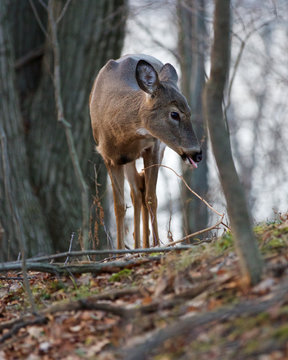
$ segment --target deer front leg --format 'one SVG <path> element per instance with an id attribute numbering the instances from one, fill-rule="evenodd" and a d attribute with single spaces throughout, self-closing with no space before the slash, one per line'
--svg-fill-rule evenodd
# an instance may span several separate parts
<path id="1" fill-rule="evenodd" d="M 142 196 L 141 201 L 142 199 L 142 204 L 141 209 L 142 215 L 143 235 L 143 247 L 145 248 L 149 248 L 149 237 L 150 233 L 149 228 L 149 214 L 148 209 L 146 205 L 146 192 L 145 187 L 146 189 L 145 182 L 145 175 L 144 171 L 139 174 L 141 178 L 143 186 L 143 189 L 141 194 Z"/>
<path id="2" fill-rule="evenodd" d="M 111 181 L 113 191 L 114 207 L 116 220 L 117 230 L 117 249 L 125 249 L 124 236 L 124 219 L 126 211 L 126 207 L 124 197 L 124 170 L 123 166 L 111 166 L 106 164 Z"/>
<path id="3" fill-rule="evenodd" d="M 156 188 L 158 176 L 159 167 L 157 165 L 161 164 L 163 153 L 160 148 L 160 142 L 157 142 L 153 148 L 147 150 L 143 155 L 145 171 L 145 203 L 150 217 L 152 229 L 153 242 L 153 246 L 159 246 L 158 224 L 157 221 L 157 203 Z"/>
<path id="4" fill-rule="evenodd" d="M 135 248 L 140 248 L 140 216 L 141 212 L 142 200 L 144 188 L 144 179 L 138 172 L 135 165 L 135 162 L 125 165 L 125 170 L 126 176 L 130 186 L 131 192 L 131 197 L 134 209 L 134 238 Z"/>

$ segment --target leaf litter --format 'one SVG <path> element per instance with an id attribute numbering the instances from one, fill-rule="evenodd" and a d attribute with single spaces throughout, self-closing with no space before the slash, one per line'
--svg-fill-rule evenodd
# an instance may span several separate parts
<path id="1" fill-rule="evenodd" d="M 191 359 L 251 359 L 268 360 L 288 358 L 288 236 L 287 219 L 278 223 L 258 225 L 255 230 L 265 261 L 265 273 L 261 282 L 250 289 L 244 288 L 239 275 L 238 260 L 229 236 L 223 239 L 201 244 L 194 249 L 165 254 L 157 261 L 140 263 L 114 273 L 103 273 L 96 275 L 89 273 L 67 276 L 59 276 L 38 272 L 29 272 L 30 285 L 39 310 L 44 320 L 32 325 L 33 315 L 27 315 L 29 304 L 21 280 L 9 280 L 16 276 L 14 272 L 7 273 L 5 279 L 0 280 L 0 326 L 1 332 L 0 359 L 98 359 L 102 360 L 131 359 L 180 360 Z M 17 320 L 31 320 L 31 324 L 20 326 L 18 330 L 5 337 L 13 328 L 8 323 Z M 149 259 L 149 255 L 132 255 L 135 259 L 144 257 Z"/>

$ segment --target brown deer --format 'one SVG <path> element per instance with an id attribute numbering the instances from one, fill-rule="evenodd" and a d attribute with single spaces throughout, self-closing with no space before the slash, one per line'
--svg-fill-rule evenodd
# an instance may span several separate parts
<path id="1" fill-rule="evenodd" d="M 196 169 L 197 163 L 202 160 L 202 154 L 190 120 L 191 113 L 188 103 L 177 87 L 178 76 L 174 67 L 168 63 L 164 65 L 158 60 L 151 56 L 138 54 L 124 56 L 117 60 L 110 60 L 100 71 L 95 81 L 90 97 L 90 112 L 94 139 L 98 145 L 97 149 L 103 158 L 111 179 L 117 228 L 117 243 L 118 249 L 124 248 L 124 217 L 126 210 L 124 198 L 124 174 L 128 180 L 131 190 L 131 197 L 134 208 L 134 239 L 136 248 L 140 247 L 140 216 L 142 212 L 143 230 L 143 244 L 145 248 L 149 247 L 149 214 L 151 222 L 154 247 L 159 245 L 159 241 L 157 221 L 157 207 L 156 186 L 158 174 L 158 166 L 153 166 L 161 163 L 166 145 L 180 155 L 182 159 Z M 144 160 L 144 170 L 139 174 L 134 163 L 140 156 Z"/>

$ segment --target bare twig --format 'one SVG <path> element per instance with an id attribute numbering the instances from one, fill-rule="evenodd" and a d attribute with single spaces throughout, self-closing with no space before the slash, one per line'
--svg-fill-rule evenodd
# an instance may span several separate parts
<path id="1" fill-rule="evenodd" d="M 73 241 L 74 241 L 75 233 L 76 232 L 72 232 L 72 233 L 69 246 L 68 254 L 64 264 L 66 265 L 68 263 L 72 247 Z"/>
<path id="2" fill-rule="evenodd" d="M 179 240 L 169 243 L 169 245 L 174 245 L 178 243 L 182 242 L 193 237 L 212 230 L 216 228 L 221 224 L 225 226 L 225 227 L 229 229 L 228 225 L 222 222 L 225 214 L 222 214 L 212 207 L 204 198 L 199 195 L 193 190 L 189 186 L 185 180 L 183 176 L 179 175 L 175 170 L 168 166 L 160 164 L 155 164 L 148 167 L 146 168 L 157 166 L 166 168 L 172 171 L 177 177 L 181 179 L 184 184 L 188 189 L 191 193 L 201 200 L 210 210 L 217 214 L 220 218 L 216 223 L 216 224 L 204 229 L 191 234 L 189 234 L 183 238 Z"/>
<path id="3" fill-rule="evenodd" d="M 172 54 L 175 59 L 179 62 L 179 57 L 178 52 L 173 50 L 173 49 L 167 47 L 167 45 L 156 39 L 154 35 L 153 31 L 150 30 L 149 27 L 140 21 L 135 20 L 135 21 L 139 27 L 147 33 L 154 43 L 155 44 L 159 47 L 166 50 L 167 51 Z"/>
<path id="4" fill-rule="evenodd" d="M 67 0 L 66 3 L 63 8 L 58 18 L 57 19 L 57 23 L 58 25 L 60 21 L 61 21 L 65 14 L 71 1 L 72 0 Z"/>
<path id="5" fill-rule="evenodd" d="M 23 56 L 16 60 L 14 64 L 14 67 L 16 71 L 29 64 L 37 59 L 38 59 L 44 55 L 44 47 L 42 46 L 39 47 L 30 51 Z"/>
<path id="6" fill-rule="evenodd" d="M 38 0 L 39 2 L 46 11 L 48 7 L 47 4 L 43 1 L 45 0 Z"/>
<path id="7" fill-rule="evenodd" d="M 173 172 L 177 177 L 181 179 L 184 184 L 189 190 L 194 195 L 202 201 L 208 208 L 219 216 L 223 216 L 223 214 L 222 214 L 212 207 L 204 198 L 199 195 L 193 190 L 189 186 L 183 177 L 184 176 L 179 175 L 174 169 L 168 166 L 161 164 L 153 164 L 155 165 L 151 165 L 145 168 L 144 170 L 150 168 L 150 167 L 154 167 L 156 166 L 166 168 Z"/>
<path id="8" fill-rule="evenodd" d="M 234 34 L 240 41 L 241 44 L 240 47 L 235 63 L 228 88 L 227 100 L 227 104 L 225 107 L 225 114 L 230 106 L 231 100 L 231 95 L 232 89 L 236 75 L 242 56 L 247 43 L 251 36 L 260 30 L 264 27 L 270 24 L 273 20 L 269 20 L 259 25 L 258 27 L 254 28 L 248 32 L 243 40 L 236 34 Z"/>
<path id="9" fill-rule="evenodd" d="M 179 240 L 169 243 L 169 245 L 174 245 L 185 241 L 191 238 L 199 235 L 217 228 L 222 222 L 224 215 L 224 213 L 219 220 L 213 225 L 209 227 L 204 229 L 190 234 Z M 194 244 L 197 245 L 199 244 Z"/>
<path id="10" fill-rule="evenodd" d="M 35 17 L 37 21 L 40 28 L 47 38 L 49 38 L 48 34 L 45 28 L 45 27 L 42 22 L 39 15 L 34 3 L 33 0 L 29 0 L 29 2 Z M 43 2 L 39 0 L 40 3 L 43 7 Z M 47 9 L 46 3 L 44 8 Z"/>

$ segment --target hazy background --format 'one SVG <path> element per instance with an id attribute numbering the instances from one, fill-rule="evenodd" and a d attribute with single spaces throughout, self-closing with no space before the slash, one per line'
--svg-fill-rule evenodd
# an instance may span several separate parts
<path id="1" fill-rule="evenodd" d="M 253 218 L 257 222 L 274 218 L 277 211 L 286 212 L 288 207 L 288 184 L 287 180 L 288 170 L 287 158 L 288 136 L 287 132 L 288 96 L 288 5 L 286 1 L 252 1 L 233 1 L 233 19 L 230 85 L 232 80 L 232 86 L 226 99 L 227 111 L 227 121 L 229 125 L 234 156 L 238 172 L 245 187 Z M 169 62 L 173 64 L 181 77 L 180 69 L 177 59 L 177 51 L 178 19 L 176 15 L 176 1 L 131 1 L 123 53 L 143 53 L 155 56 L 164 63 Z M 173 173 L 166 169 L 160 169 L 159 181 L 157 189 L 159 205 L 159 228 L 161 240 L 165 242 L 169 225 L 175 240 L 182 237 L 181 207 L 179 202 L 180 190 L 180 181 Z M 225 211 L 225 205 L 218 179 L 216 167 L 213 156 L 210 151 L 204 155 L 208 158 L 209 170 L 209 191 L 206 198 L 218 211 Z M 170 149 L 166 148 L 163 162 L 181 174 L 181 158 Z M 206 19 L 208 36 L 211 42 L 211 34 L 213 7 L 211 1 L 206 1 Z M 127 212 L 130 230 L 133 212 L 131 207 Z M 209 63 L 207 55 L 206 72 L 209 76 Z M 211 211 L 209 223 L 216 221 Z M 129 189 L 127 189 L 125 198 L 129 200 Z M 139 161 L 139 169 L 143 165 Z M 172 213 L 172 221 L 168 221 Z"/>

